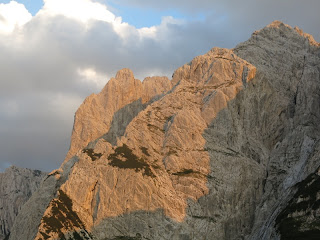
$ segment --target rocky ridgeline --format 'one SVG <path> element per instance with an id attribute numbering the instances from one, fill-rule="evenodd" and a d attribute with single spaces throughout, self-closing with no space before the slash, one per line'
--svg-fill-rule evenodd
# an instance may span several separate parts
<path id="1" fill-rule="evenodd" d="M 139 82 L 129 69 L 120 70 L 98 95 L 90 95 L 76 112 L 70 150 L 61 168 L 51 173 L 39 189 L 22 208 L 13 227 L 10 239 L 240 239 L 294 239 L 304 239 L 304 235 L 315 239 L 320 236 L 318 183 L 320 120 L 320 46 L 310 35 L 277 21 L 254 33 L 250 39 L 231 50 L 215 48 L 176 70 L 171 81 L 166 78 L 155 77 Z M 296 233 L 291 231 L 292 226 L 296 226 Z"/>
<path id="2" fill-rule="evenodd" d="M 39 187 L 41 182 L 47 174 L 43 172 L 37 170 L 33 170 L 15 167 L 16 166 L 12 166 L 3 173 L 0 173 L 0 239 L 4 239 L 9 236 L 14 221 L 18 213 L 23 205 Z"/>
<path id="3" fill-rule="evenodd" d="M 99 94 L 93 94 L 86 98 L 83 103 L 76 112 L 72 134 L 70 148 L 65 159 L 67 161 L 79 151 L 88 145 L 88 143 L 100 137 L 109 131 L 109 138 L 118 136 L 123 134 L 126 127 L 137 114 L 153 101 L 171 89 L 171 81 L 166 77 L 148 77 L 142 82 L 134 77 L 131 70 L 127 69 L 123 69 L 117 73 L 116 77 L 109 80 L 109 81 Z M 110 130 L 111 124 L 113 129 Z"/>

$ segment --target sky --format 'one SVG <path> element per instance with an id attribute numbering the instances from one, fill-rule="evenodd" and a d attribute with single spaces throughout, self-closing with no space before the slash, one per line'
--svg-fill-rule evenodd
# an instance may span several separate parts
<path id="1" fill-rule="evenodd" d="M 188 62 L 194 57 L 205 53 L 213 47 L 233 48 L 239 43 L 248 39 L 254 31 L 262 28 L 275 20 L 280 20 L 292 26 L 298 26 L 314 36 L 316 40 L 320 41 L 320 0 L 259 0 L 231 0 L 227 1 L 215 0 L 164 0 L 160 1 L 150 0 L 26 0 L 7 1 L 0 0 L 0 172 L 11 165 L 49 171 L 58 168 L 64 159 L 69 147 L 74 114 L 87 95 L 98 93 L 107 82 L 119 70 L 126 67 L 132 69 L 136 77 L 141 80 L 148 76 L 161 75 L 171 77 L 175 69 Z"/>

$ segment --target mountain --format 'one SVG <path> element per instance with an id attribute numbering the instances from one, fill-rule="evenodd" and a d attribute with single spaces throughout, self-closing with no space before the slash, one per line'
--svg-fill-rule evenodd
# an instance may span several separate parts
<path id="1" fill-rule="evenodd" d="M 23 205 L 39 187 L 41 182 L 47 174 L 38 170 L 34 170 L 22 168 L 12 166 L 3 173 L 0 173 L 0 239 L 4 239 L 9 236 L 14 221 L 18 213 Z"/>
<path id="2" fill-rule="evenodd" d="M 214 48 L 204 55 L 197 57 L 174 72 L 172 80 L 162 77 L 147 78 L 142 82 L 134 78 L 132 70 L 122 69 L 107 84 L 99 94 L 89 96 L 76 112 L 70 150 L 60 169 L 53 171 L 22 208 L 15 222 L 9 239 L 102 239 L 320 239 L 319 205 L 320 126 L 320 44 L 300 29 L 276 21 L 261 30 L 254 33 L 249 40 L 232 49 Z"/>

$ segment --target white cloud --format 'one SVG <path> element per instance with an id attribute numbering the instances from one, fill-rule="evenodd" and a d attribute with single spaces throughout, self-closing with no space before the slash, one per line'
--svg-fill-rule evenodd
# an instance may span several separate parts
<path id="1" fill-rule="evenodd" d="M 122 17 L 116 17 L 112 12 L 108 10 L 107 6 L 102 4 L 98 2 L 94 2 L 90 0 L 44 0 L 44 4 L 43 8 L 39 11 L 38 15 L 45 15 L 46 17 L 50 16 L 54 16 L 61 15 L 75 20 L 80 21 L 85 24 L 87 28 L 90 28 L 90 24 L 92 24 L 92 21 L 101 21 L 111 23 L 115 31 L 123 38 L 127 37 L 126 30 L 128 28 L 128 24 L 122 21 Z"/>
<path id="2" fill-rule="evenodd" d="M 0 4 L 0 33 L 9 34 L 17 27 L 21 27 L 22 26 L 26 23 L 31 20 L 32 16 L 28 11 L 23 4 L 20 4 L 15 1 L 11 1 L 7 4 Z"/>
<path id="3" fill-rule="evenodd" d="M 43 9 L 38 14 L 53 15 L 61 15 L 78 20 L 83 22 L 87 22 L 91 20 L 96 20 L 108 22 L 115 22 L 116 18 L 114 14 L 109 11 L 105 5 L 95 2 L 88 0 L 44 0 L 44 5 Z"/>
<path id="4" fill-rule="evenodd" d="M 157 30 L 158 29 L 154 26 L 150 27 L 145 27 L 138 29 L 138 31 L 141 37 L 154 38 L 156 37 Z"/>
<path id="5" fill-rule="evenodd" d="M 89 68 L 78 68 L 77 71 L 79 78 L 80 79 L 85 83 L 89 84 L 93 84 L 96 85 L 97 89 L 102 89 L 103 87 L 107 82 L 110 78 L 107 75 L 99 73 L 93 68 L 87 67 Z"/>

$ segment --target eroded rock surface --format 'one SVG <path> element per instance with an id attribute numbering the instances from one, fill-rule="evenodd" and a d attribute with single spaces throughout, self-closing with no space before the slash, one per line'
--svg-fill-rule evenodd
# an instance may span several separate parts
<path id="1" fill-rule="evenodd" d="M 11 229 L 16 218 L 21 209 L 24 204 L 39 187 L 41 182 L 47 174 L 47 173 L 37 170 L 25 169 L 12 166 L 3 173 L 0 173 L 0 239 L 4 239 L 10 235 Z"/>
<path id="2" fill-rule="evenodd" d="M 104 137 L 95 142 L 78 154 L 79 160 L 75 165 L 69 179 L 62 185 L 61 189 L 72 201 L 72 208 L 78 215 L 86 227 L 86 231 L 91 232 L 98 226 L 103 225 L 103 220 L 107 218 L 142 211 L 152 212 L 161 210 L 164 214 L 162 218 L 170 218 L 177 222 L 183 222 L 187 214 L 188 200 L 196 202 L 199 198 L 209 193 L 208 184 L 208 179 L 210 172 L 210 161 L 208 153 L 205 147 L 206 142 L 203 136 L 204 131 L 219 111 L 227 106 L 227 102 L 234 98 L 244 85 L 255 76 L 255 67 L 240 59 L 231 50 L 214 48 L 205 55 L 197 57 L 190 63 L 177 70 L 173 76 L 174 89 L 141 111 L 128 125 L 123 137 L 113 146 Z M 41 238 L 48 227 L 48 218 L 57 216 L 54 212 L 58 199 L 53 199 L 42 220 L 36 240 Z M 53 238 L 60 237 L 52 230 L 49 236 Z M 114 237 L 107 233 L 98 237 Z M 80 232 L 76 226 L 72 232 Z"/>
<path id="3" fill-rule="evenodd" d="M 31 197 L 21 208 L 12 228 L 12 231 L 9 239 L 34 239 L 38 231 L 39 224 L 46 209 L 51 201 L 54 197 L 58 196 L 59 190 L 61 186 L 68 178 L 71 170 L 74 165 L 78 160 L 76 156 L 66 161 L 60 169 L 53 171 L 45 177 L 37 191 L 34 192 Z"/>
<path id="4" fill-rule="evenodd" d="M 287 205 L 277 217 L 276 221 L 276 225 L 277 229 L 281 236 L 281 239 L 287 240 L 288 239 L 302 240 L 305 239 L 320 239 L 320 183 L 319 168 L 313 173 L 311 174 L 304 180 L 295 185 L 297 191 Z"/>
<path id="5" fill-rule="evenodd" d="M 151 77 L 147 78 L 142 82 L 134 77 L 133 72 L 129 69 L 123 69 L 118 72 L 115 78 L 111 78 L 109 81 L 99 94 L 93 94 L 86 98 L 75 114 L 74 124 L 71 139 L 70 149 L 66 156 L 65 160 L 69 159 L 79 151 L 86 147 L 88 143 L 100 137 L 109 131 L 110 126 L 113 132 L 109 134 L 112 139 L 121 136 L 124 132 L 126 127 L 137 114 L 147 106 L 152 99 L 162 95 L 171 89 L 171 81 L 165 77 Z"/>
<path id="6" fill-rule="evenodd" d="M 296 190 L 294 186 L 316 170 L 320 164 L 319 155 L 319 137 L 320 129 L 319 125 L 320 115 L 320 65 L 319 44 L 315 42 L 311 36 L 280 22 L 276 21 L 265 28 L 255 33 L 248 41 L 237 46 L 235 52 L 240 56 L 255 65 L 258 73 L 256 79 L 257 85 L 255 93 L 256 98 L 252 98 L 253 94 L 248 93 L 250 101 L 244 104 L 250 109 L 260 109 L 254 114 L 246 114 L 245 119 L 251 124 L 247 128 L 247 132 L 256 132 L 266 148 L 269 157 L 261 160 L 265 167 L 266 176 L 263 195 L 255 214 L 255 221 L 250 239 L 278 239 L 278 234 L 274 229 L 275 221 L 280 211 L 287 205 Z M 250 119 L 254 115 L 256 120 Z"/>
<path id="7" fill-rule="evenodd" d="M 204 55 L 197 57 L 187 64 L 176 70 L 171 81 L 165 78 L 148 78 L 142 83 L 135 79 L 131 71 L 127 69 L 121 70 L 98 95 L 91 95 L 77 111 L 69 156 L 77 154 L 71 164 L 67 160 L 56 174 L 51 174 L 51 194 L 43 201 L 38 194 L 28 202 L 29 206 L 18 218 L 22 230 L 28 226 L 30 233 L 26 239 L 239 239 L 285 239 L 282 223 L 292 216 L 302 217 L 308 213 L 313 214 L 310 224 L 317 224 L 317 210 L 311 211 L 313 204 L 307 206 L 304 212 L 294 210 L 301 198 L 318 199 L 314 192 L 308 196 L 298 187 L 316 183 L 318 177 L 314 174 L 319 165 L 320 75 L 320 46 L 311 36 L 277 21 L 259 31 L 255 32 L 249 40 L 240 44 L 233 50 L 214 48 Z M 39 208 L 33 226 L 24 225 L 22 220 L 31 210 L 38 201 L 47 206 Z M 23 234 L 15 230 L 13 239 L 20 239 Z M 63 170 L 68 162 L 69 170 Z"/>

